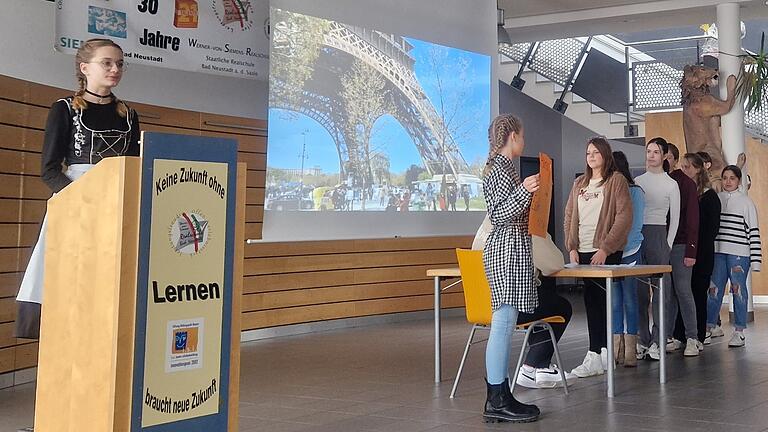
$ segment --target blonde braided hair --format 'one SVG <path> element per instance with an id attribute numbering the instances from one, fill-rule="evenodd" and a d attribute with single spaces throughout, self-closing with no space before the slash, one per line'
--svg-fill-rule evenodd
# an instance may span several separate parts
<path id="1" fill-rule="evenodd" d="M 114 47 L 123 52 L 121 47 L 111 40 L 97 38 L 88 40 L 79 47 L 75 57 L 75 66 L 76 78 L 78 82 L 78 89 L 74 94 L 72 106 L 76 110 L 83 110 L 87 109 L 87 103 L 83 97 L 86 88 L 87 82 L 85 75 L 80 71 L 80 63 L 87 63 L 91 61 L 96 50 L 102 47 Z M 117 105 L 117 113 L 122 117 L 126 117 L 128 113 L 128 107 L 124 102 L 113 95 L 113 97 Z"/>
<path id="2" fill-rule="evenodd" d="M 510 114 L 502 114 L 493 119 L 490 125 L 488 133 L 489 139 L 489 155 L 483 171 L 483 175 L 487 175 L 490 171 L 493 165 L 493 161 L 507 141 L 511 133 L 521 133 L 523 126 L 522 121 L 514 115 Z"/>

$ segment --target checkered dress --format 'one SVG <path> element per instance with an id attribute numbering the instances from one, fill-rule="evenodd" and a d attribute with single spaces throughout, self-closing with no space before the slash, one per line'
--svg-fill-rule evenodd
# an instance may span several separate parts
<path id="1" fill-rule="evenodd" d="M 532 313 L 538 304 L 537 291 L 534 283 L 535 277 L 532 256 L 532 247 L 531 238 L 528 232 L 528 214 L 532 196 L 523 186 L 516 169 L 511 160 L 501 154 L 494 158 L 492 169 L 484 178 L 483 185 L 488 212 L 493 228 L 485 244 L 483 255 L 485 271 L 491 288 L 492 310 L 496 310 L 502 304 L 509 304 L 515 307 L 521 312 Z"/>

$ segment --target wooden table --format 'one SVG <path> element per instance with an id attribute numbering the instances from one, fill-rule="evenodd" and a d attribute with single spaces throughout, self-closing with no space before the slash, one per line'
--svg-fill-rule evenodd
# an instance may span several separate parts
<path id="1" fill-rule="evenodd" d="M 659 380 L 662 385 L 666 382 L 666 332 L 664 302 L 664 282 L 661 275 L 671 272 L 671 265 L 638 265 L 634 266 L 618 265 L 594 266 L 580 265 L 574 267 L 566 268 L 548 277 L 559 278 L 606 278 L 606 288 L 611 286 L 614 279 L 624 277 L 651 277 L 659 280 L 659 294 L 660 298 L 659 319 L 659 339 L 660 361 Z M 441 379 L 441 309 L 440 294 L 461 281 L 454 282 L 442 290 L 440 286 L 443 280 L 453 278 L 460 278 L 460 272 L 458 267 L 427 270 L 427 277 L 434 277 L 434 314 L 435 336 L 434 341 L 435 347 L 435 382 L 439 383 Z M 607 379 L 608 383 L 607 394 L 609 398 L 614 397 L 614 375 L 612 313 L 612 290 L 606 289 L 606 316 L 608 363 Z"/>

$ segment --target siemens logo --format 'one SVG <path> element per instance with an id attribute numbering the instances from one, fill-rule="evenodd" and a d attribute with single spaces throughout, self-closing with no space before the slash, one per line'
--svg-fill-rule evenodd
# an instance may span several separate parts
<path id="1" fill-rule="evenodd" d="M 85 41 L 83 40 L 66 37 L 61 37 L 59 40 L 59 46 L 66 48 L 77 49 L 85 43 Z"/>

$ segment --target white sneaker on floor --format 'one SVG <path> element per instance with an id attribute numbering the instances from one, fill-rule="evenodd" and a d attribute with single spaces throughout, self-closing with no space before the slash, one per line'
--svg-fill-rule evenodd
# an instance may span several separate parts
<path id="1" fill-rule="evenodd" d="M 684 356 L 689 357 L 698 356 L 700 351 L 699 346 L 700 342 L 697 340 L 692 338 L 688 338 L 686 344 L 684 352 Z M 702 347 L 703 349 L 703 344 Z"/>
<path id="2" fill-rule="evenodd" d="M 517 377 L 517 384 L 526 388 L 539 389 L 547 389 L 562 386 L 562 379 L 560 375 L 560 371 L 555 364 L 547 368 L 534 368 L 527 365 L 523 365 Z M 570 377 L 566 376 L 566 380 Z"/>
<path id="3" fill-rule="evenodd" d="M 516 380 L 517 385 L 519 385 L 523 387 L 535 389 L 539 388 L 536 382 L 536 369 L 530 366 L 523 365 L 517 375 Z"/>
<path id="4" fill-rule="evenodd" d="M 591 351 L 588 351 L 584 359 L 582 364 L 573 369 L 571 373 L 580 378 L 584 378 L 603 374 L 604 370 L 602 366 L 602 361 L 599 354 Z"/>
<path id="5" fill-rule="evenodd" d="M 723 337 L 725 334 L 722 326 L 717 326 L 711 329 L 711 337 Z"/>
<path id="6" fill-rule="evenodd" d="M 658 361 L 660 358 L 660 349 L 657 343 L 655 342 L 651 344 L 651 345 L 648 349 L 647 354 L 650 359 Z"/>
<path id="7" fill-rule="evenodd" d="M 734 331 L 734 332 L 728 344 L 729 347 L 741 347 L 745 345 L 745 336 L 744 336 L 742 331 Z"/>
<path id="8" fill-rule="evenodd" d="M 648 347 L 645 346 L 637 342 L 636 347 L 636 358 L 639 360 L 644 360 L 648 352 Z"/>
<path id="9" fill-rule="evenodd" d="M 563 386 L 562 378 L 560 373 L 560 369 L 555 365 L 551 365 L 547 368 L 536 368 L 536 384 L 541 388 L 554 388 Z M 566 375 L 566 381 L 568 378 Z"/>
<path id="10" fill-rule="evenodd" d="M 678 350 L 683 346 L 682 341 L 678 340 L 674 338 L 670 338 L 672 339 L 667 339 L 666 346 L 666 351 L 668 352 L 672 352 Z"/>
<path id="11" fill-rule="evenodd" d="M 712 335 L 711 331 L 706 331 L 704 340 L 703 345 L 710 345 L 712 342 Z"/>

